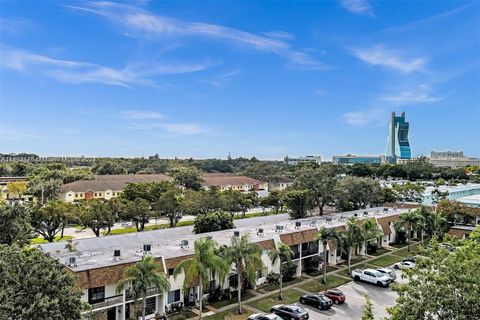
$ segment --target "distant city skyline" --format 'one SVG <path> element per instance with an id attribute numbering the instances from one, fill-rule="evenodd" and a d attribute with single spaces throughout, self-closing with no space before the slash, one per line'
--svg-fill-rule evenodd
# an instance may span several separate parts
<path id="1" fill-rule="evenodd" d="M 55 2 L 0 2 L 0 153 L 33 153 L 43 156 L 102 156 L 148 157 L 157 153 L 163 158 L 207 158 L 248 157 L 281 160 L 286 156 L 320 155 L 325 161 L 342 154 L 383 155 L 387 146 L 388 123 L 391 112 L 406 112 L 409 124 L 409 139 L 413 157 L 436 151 L 464 151 L 466 156 L 480 157 L 480 3 L 471 1 L 449 2 L 378 2 L 358 0 L 321 2 L 176 2 L 134 1 L 121 3 L 81 1 Z"/>

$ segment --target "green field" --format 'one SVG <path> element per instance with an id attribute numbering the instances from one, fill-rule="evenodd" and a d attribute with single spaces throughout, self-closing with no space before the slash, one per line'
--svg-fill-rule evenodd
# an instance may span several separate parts
<path id="1" fill-rule="evenodd" d="M 293 303 L 298 302 L 299 297 L 303 295 L 301 292 L 294 289 L 290 289 L 283 291 L 283 300 L 278 300 L 278 292 L 248 304 L 253 307 L 266 312 L 270 312 L 271 307 L 278 304 L 289 304 Z"/>
<path id="2" fill-rule="evenodd" d="M 304 279 L 300 278 L 293 278 L 292 280 L 283 282 L 283 287 L 285 287 L 304 281 Z M 261 288 L 263 290 L 269 292 L 279 289 L 279 285 L 277 284 L 271 284 Z"/>
<path id="3" fill-rule="evenodd" d="M 337 287 L 346 283 L 350 282 L 352 280 L 344 279 L 344 278 L 333 275 L 327 275 L 327 283 L 323 284 L 321 279 L 317 279 L 309 281 L 303 284 L 298 286 L 298 287 L 308 291 L 311 292 L 317 292 L 332 288 Z"/>
<path id="4" fill-rule="evenodd" d="M 136 227 L 128 227 L 130 228 L 125 228 L 115 229 L 111 230 L 111 231 L 109 235 L 115 235 L 138 232 L 137 231 Z M 154 225 L 146 226 L 143 231 L 147 231 L 161 229 L 169 228 L 171 224 L 157 224 L 159 225 Z M 194 224 L 194 220 L 190 220 L 188 221 L 182 221 L 178 222 L 176 226 L 179 227 L 186 226 L 190 226 Z M 101 234 L 106 235 L 106 231 L 105 231 Z"/>
<path id="5" fill-rule="evenodd" d="M 391 254 L 387 254 L 389 255 L 382 256 L 368 261 L 368 263 L 378 266 L 383 267 L 391 266 L 393 264 L 402 260 L 403 258 L 404 257 L 396 256 Z"/>
<path id="6" fill-rule="evenodd" d="M 42 237 L 38 237 L 38 238 L 31 239 L 30 242 L 32 244 L 40 244 L 47 243 L 49 242 Z M 65 241 L 73 239 L 73 236 L 65 236 L 62 238 L 59 237 L 61 236 L 55 236 L 55 238 L 54 242 L 63 241 Z"/>
<path id="7" fill-rule="evenodd" d="M 238 299 L 236 293 L 233 298 L 232 296 L 232 299 L 224 300 L 211 303 L 208 304 L 216 309 L 235 303 L 237 303 Z M 242 301 L 248 300 L 249 299 L 255 296 L 254 294 L 249 291 L 242 293 Z"/>
<path id="8" fill-rule="evenodd" d="M 229 310 L 209 316 L 203 317 L 203 319 L 214 320 L 243 320 L 247 319 L 249 315 L 253 314 L 254 313 L 249 310 L 243 307 L 243 312 L 240 316 L 237 312 L 237 308 L 232 308 L 234 309 Z"/>

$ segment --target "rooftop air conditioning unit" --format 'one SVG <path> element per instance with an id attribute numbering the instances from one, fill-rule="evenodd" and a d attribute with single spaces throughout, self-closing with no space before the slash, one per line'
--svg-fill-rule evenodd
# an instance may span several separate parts
<path id="1" fill-rule="evenodd" d="M 355 212 L 353 216 L 356 217 L 359 215 L 356 213 Z"/>
<path id="2" fill-rule="evenodd" d="M 276 225 L 276 230 L 274 230 L 278 233 L 282 232 L 283 231 L 285 227 L 282 225 Z"/>
<path id="3" fill-rule="evenodd" d="M 264 229 L 263 228 L 259 228 L 257 232 L 257 235 L 259 235 L 263 236 L 264 233 Z"/>
<path id="4" fill-rule="evenodd" d="M 333 220 L 333 218 L 331 217 L 327 217 L 325 218 L 326 222 L 332 222 Z"/>
<path id="5" fill-rule="evenodd" d="M 151 245 L 149 244 L 144 244 L 143 247 L 143 252 L 146 253 L 147 253 L 151 251 Z"/>
<path id="6" fill-rule="evenodd" d="M 206 236 L 207 241 L 208 240 L 212 240 L 214 238 L 210 235 L 208 236 Z"/>
<path id="7" fill-rule="evenodd" d="M 181 240 L 180 246 L 182 250 L 183 249 L 184 249 L 189 247 L 189 243 L 188 240 Z"/>
<path id="8" fill-rule="evenodd" d="M 368 211 L 364 211 L 363 214 L 365 216 L 369 215 L 368 214 Z"/>
<path id="9" fill-rule="evenodd" d="M 310 226 L 315 227 L 316 227 L 317 223 L 316 220 L 311 220 L 309 224 Z"/>
<path id="10" fill-rule="evenodd" d="M 114 249 L 113 256 L 113 260 L 115 261 L 120 260 L 121 256 L 121 252 L 120 249 Z"/>
<path id="11" fill-rule="evenodd" d="M 387 208 L 383 208 L 384 213 L 385 212 L 388 212 L 390 210 Z"/>
<path id="12" fill-rule="evenodd" d="M 238 231 L 234 231 L 234 235 L 235 237 L 239 237 L 240 236 L 240 232 Z"/>
<path id="13" fill-rule="evenodd" d="M 68 266 L 72 267 L 76 267 L 77 266 L 76 262 L 77 258 L 74 256 L 70 257 L 69 256 L 68 262 Z"/>
<path id="14" fill-rule="evenodd" d="M 301 221 L 296 221 L 295 224 L 295 228 L 298 229 L 301 227 Z"/>

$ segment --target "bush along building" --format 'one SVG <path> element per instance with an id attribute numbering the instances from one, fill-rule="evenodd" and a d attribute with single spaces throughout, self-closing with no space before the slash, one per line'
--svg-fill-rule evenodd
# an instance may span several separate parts
<path id="1" fill-rule="evenodd" d="M 173 275 L 176 267 L 183 261 L 193 256 L 195 240 L 207 237 L 221 245 L 229 245 L 232 238 L 248 234 L 251 242 L 257 244 L 261 250 L 261 259 L 264 265 L 263 270 L 258 270 L 254 286 L 261 286 L 266 283 L 268 277 L 279 273 L 279 262 L 272 264 L 268 254 L 282 243 L 291 247 L 294 254 L 293 259 L 295 275 L 299 276 L 309 268 L 319 268 L 319 260 L 323 259 L 323 246 L 314 238 L 321 227 L 335 228 L 340 232 L 345 229 L 346 220 L 351 216 L 356 215 L 360 224 L 362 219 L 375 219 L 379 228 L 383 233 L 382 238 L 370 240 L 379 247 L 386 246 L 395 241 L 395 230 L 392 226 L 403 209 L 374 208 L 363 211 L 336 214 L 331 216 L 294 220 L 289 220 L 283 215 L 253 218 L 243 221 L 234 229 L 195 235 L 190 227 L 157 230 L 145 232 L 78 240 L 66 245 L 60 242 L 39 245 L 40 250 L 59 260 L 76 277 L 77 285 L 83 290 L 82 301 L 89 303 L 96 319 L 115 320 L 124 320 L 134 316 L 136 306 L 129 286 L 120 292 L 116 291 L 117 285 L 122 278 L 126 268 L 142 260 L 145 255 L 151 256 L 168 278 L 170 285 L 169 292 L 161 293 L 155 288 L 148 289 L 146 299 L 146 310 L 147 318 L 152 318 L 156 315 L 163 315 L 186 304 L 193 296 L 195 305 L 200 300 L 198 284 L 184 289 L 184 274 Z M 210 282 L 204 286 L 204 300 L 216 292 L 229 292 L 236 291 L 236 274 L 232 271 L 222 282 L 213 272 L 210 277 Z M 330 240 L 327 246 L 327 264 L 334 265 L 342 261 L 341 250 Z M 362 247 L 358 253 L 364 252 Z"/>

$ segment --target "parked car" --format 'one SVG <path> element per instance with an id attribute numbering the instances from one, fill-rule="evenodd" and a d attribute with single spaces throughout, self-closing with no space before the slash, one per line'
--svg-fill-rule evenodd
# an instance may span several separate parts
<path id="1" fill-rule="evenodd" d="M 264 314 L 258 313 L 260 314 L 253 314 L 248 317 L 247 320 L 281 320 L 283 319 L 274 314 Z"/>
<path id="2" fill-rule="evenodd" d="M 321 294 L 308 294 L 301 296 L 299 300 L 301 302 L 299 303 L 310 305 L 322 310 L 326 310 L 330 309 L 333 304 L 333 301 L 325 295 Z"/>
<path id="3" fill-rule="evenodd" d="M 415 263 L 415 262 L 417 258 L 417 256 L 411 256 L 409 257 L 408 257 L 402 260 L 402 262 L 411 262 Z"/>
<path id="4" fill-rule="evenodd" d="M 302 308 L 296 305 L 276 305 L 271 308 L 271 313 L 272 313 L 279 316 L 283 319 L 287 319 L 289 320 L 293 319 L 298 320 L 304 320 L 309 319 L 309 315 L 307 311 L 306 311 Z"/>
<path id="5" fill-rule="evenodd" d="M 356 269 L 352 271 L 351 275 L 355 281 L 363 281 L 381 286 L 386 287 L 392 282 L 392 279 L 388 276 L 374 269 Z"/>
<path id="6" fill-rule="evenodd" d="M 415 263 L 410 261 L 404 261 L 406 260 L 402 261 L 401 261 L 395 264 L 394 263 L 394 268 L 397 269 L 407 268 L 410 269 L 415 267 Z"/>
<path id="7" fill-rule="evenodd" d="M 323 294 L 333 301 L 333 303 L 337 304 L 341 304 L 345 302 L 346 300 L 346 298 L 342 291 L 341 291 L 338 289 L 334 288 L 321 292 L 318 293 Z"/>
<path id="8" fill-rule="evenodd" d="M 382 273 L 388 276 L 394 281 L 396 280 L 396 275 L 395 271 L 389 268 L 378 268 L 377 271 Z"/>

